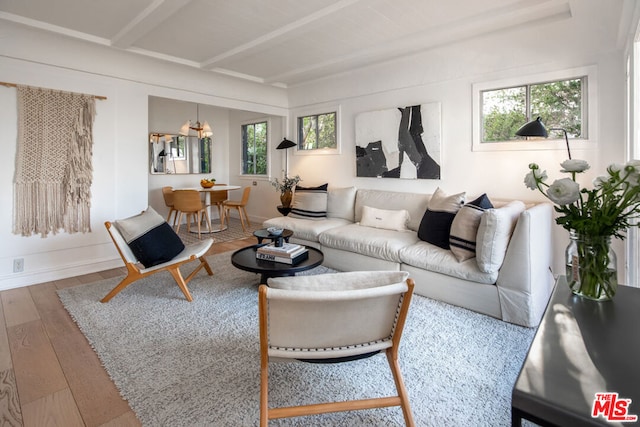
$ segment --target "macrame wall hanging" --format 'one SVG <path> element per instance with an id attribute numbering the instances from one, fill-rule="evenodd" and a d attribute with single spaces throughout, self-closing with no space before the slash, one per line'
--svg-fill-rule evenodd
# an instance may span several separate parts
<path id="1" fill-rule="evenodd" d="M 46 237 L 50 233 L 55 234 L 61 230 L 70 233 L 91 231 L 90 212 L 92 173 L 93 123 L 95 115 L 95 96 L 17 85 L 18 121 L 18 141 L 14 187 L 14 204 L 13 233 L 25 236 L 36 234 Z"/>

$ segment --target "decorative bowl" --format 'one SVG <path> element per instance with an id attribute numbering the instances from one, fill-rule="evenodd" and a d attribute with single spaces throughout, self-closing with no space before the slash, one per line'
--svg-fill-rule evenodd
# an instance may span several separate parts
<path id="1" fill-rule="evenodd" d="M 210 188 L 214 186 L 215 182 L 216 181 L 208 180 L 202 180 L 201 179 L 200 184 L 203 188 Z"/>
<path id="2" fill-rule="evenodd" d="M 282 228 L 274 227 L 268 227 L 267 230 L 271 235 L 276 236 L 280 236 L 283 232 L 284 231 Z"/>

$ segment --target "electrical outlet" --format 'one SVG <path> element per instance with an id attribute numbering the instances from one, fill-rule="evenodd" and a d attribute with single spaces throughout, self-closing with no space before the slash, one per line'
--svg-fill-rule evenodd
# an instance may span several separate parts
<path id="1" fill-rule="evenodd" d="M 23 272 L 24 270 L 24 259 L 22 258 L 18 258 L 13 260 L 13 272 L 16 273 Z"/>

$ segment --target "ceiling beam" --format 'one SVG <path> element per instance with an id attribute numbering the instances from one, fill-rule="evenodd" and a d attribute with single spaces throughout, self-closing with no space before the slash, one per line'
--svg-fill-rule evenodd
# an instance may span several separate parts
<path id="1" fill-rule="evenodd" d="M 206 69 L 214 69 L 218 63 L 226 59 L 243 54 L 249 54 L 252 50 L 260 48 L 263 45 L 273 40 L 286 35 L 307 25 L 337 12 L 362 0 L 341 0 L 333 4 L 322 9 L 316 11 L 297 20 L 248 42 L 215 56 L 202 62 L 201 66 Z"/>
<path id="2" fill-rule="evenodd" d="M 170 17 L 193 0 L 154 0 L 151 4 L 135 17 L 111 39 L 111 45 L 119 48 L 126 49 L 132 46 L 136 41 L 163 23 Z"/>
<path id="3" fill-rule="evenodd" d="M 311 64 L 276 75 L 270 76 L 264 78 L 265 83 L 273 84 L 294 79 L 300 76 L 308 76 L 338 64 L 352 63 L 356 67 L 370 65 L 381 61 L 385 61 L 461 41 L 471 38 L 509 30 L 520 26 L 551 22 L 572 17 L 569 4 L 565 1 L 552 1 L 533 3 L 529 0 L 525 0 L 497 9 L 488 10 L 480 14 L 447 24 L 430 28 L 424 32 L 387 43 L 360 50 L 350 54 Z"/>

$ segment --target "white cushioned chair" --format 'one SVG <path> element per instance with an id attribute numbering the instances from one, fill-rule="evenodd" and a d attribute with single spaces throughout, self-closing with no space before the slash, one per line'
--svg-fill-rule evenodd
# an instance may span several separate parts
<path id="1" fill-rule="evenodd" d="M 307 415 L 395 406 L 401 406 L 406 426 L 415 426 L 407 394 L 398 363 L 398 349 L 413 290 L 414 284 L 406 272 L 391 271 L 377 272 L 353 272 L 308 276 L 273 278 L 259 288 L 259 310 L 261 369 L 260 426 L 267 426 L 269 420 Z M 385 353 L 393 375 L 397 392 L 396 396 L 275 408 L 268 408 L 268 367 L 270 361 L 305 361 L 317 363 L 340 363 L 375 355 L 380 352 Z"/>

